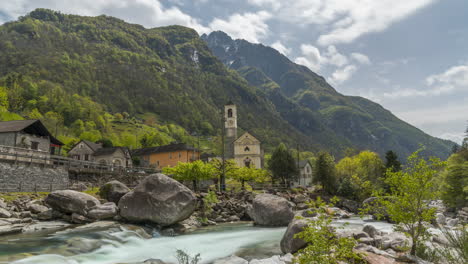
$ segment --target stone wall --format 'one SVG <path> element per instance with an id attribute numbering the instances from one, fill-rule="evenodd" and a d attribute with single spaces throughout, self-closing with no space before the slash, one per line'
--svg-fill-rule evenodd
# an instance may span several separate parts
<path id="1" fill-rule="evenodd" d="M 50 168 L 38 166 L 32 166 L 21 164 L 16 164 L 0 163 L 0 192 L 8 192 L 45 191 L 49 191 L 54 190 L 67 189 L 69 185 L 69 176 L 67 171 L 62 168 Z"/>

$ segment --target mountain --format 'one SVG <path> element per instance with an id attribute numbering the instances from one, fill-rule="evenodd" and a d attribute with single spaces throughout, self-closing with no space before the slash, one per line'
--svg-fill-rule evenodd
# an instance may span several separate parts
<path id="1" fill-rule="evenodd" d="M 163 144 L 171 140 L 188 141 L 191 133 L 202 134 L 211 139 L 210 148 L 216 148 L 222 125 L 220 108 L 231 99 L 238 106 L 240 130 L 248 130 L 261 140 L 268 152 L 282 142 L 292 147 L 300 146 L 301 150 L 317 151 L 324 149 L 340 156 L 346 148 L 370 149 L 381 152 L 392 149 L 401 155 L 406 155 L 418 148 L 418 143 L 426 144 L 428 153 L 446 157 L 452 143 L 431 137 L 398 119 L 380 106 L 362 98 L 346 97 L 339 94 L 322 78 L 302 66 L 296 65 L 273 49 L 230 38 L 218 32 L 202 38 L 192 29 L 179 26 L 162 27 L 149 29 L 108 16 L 88 17 L 64 14 L 46 9 L 36 9 L 26 16 L 0 26 L 0 110 L 0 119 L 5 120 L 19 116 L 44 119 L 49 129 L 56 131 L 63 141 L 80 138 L 109 139 L 122 145 L 147 146 Z"/>
<path id="2" fill-rule="evenodd" d="M 342 145 L 351 144 L 358 149 L 370 149 L 382 154 L 389 150 L 393 150 L 401 155 L 406 156 L 420 147 L 420 144 L 426 146 L 428 155 L 435 155 L 446 157 L 454 143 L 446 140 L 435 138 L 399 119 L 381 106 L 365 98 L 354 96 L 345 96 L 339 93 L 321 76 L 313 72 L 306 67 L 293 62 L 273 48 L 239 39 L 234 40 L 224 32 L 217 31 L 202 36 L 215 56 L 228 67 L 236 71 L 252 85 L 262 90 L 275 105 L 281 116 L 299 131 L 311 136 L 312 140 L 319 141 L 334 134 L 335 138 L 339 140 Z M 316 128 L 318 134 L 311 134 L 312 127 Z"/>

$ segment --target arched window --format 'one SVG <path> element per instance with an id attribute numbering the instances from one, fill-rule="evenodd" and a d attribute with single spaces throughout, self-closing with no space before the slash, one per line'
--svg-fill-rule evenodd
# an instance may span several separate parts
<path id="1" fill-rule="evenodd" d="M 232 109 L 228 109 L 228 118 L 229 118 L 233 117 L 233 113 Z"/>
<path id="2" fill-rule="evenodd" d="M 248 156 L 245 160 L 244 158 L 244 163 L 245 167 L 250 167 L 251 165 L 251 160 Z"/>
<path id="3" fill-rule="evenodd" d="M 247 145 L 244 150 L 245 152 L 249 152 L 250 150 L 250 149 Z"/>

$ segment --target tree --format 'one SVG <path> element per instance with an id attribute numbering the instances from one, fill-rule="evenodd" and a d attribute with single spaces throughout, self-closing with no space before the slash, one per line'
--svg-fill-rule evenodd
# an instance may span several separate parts
<path id="1" fill-rule="evenodd" d="M 411 254 L 415 255 L 417 249 L 427 237 L 427 230 L 424 224 L 434 219 L 436 209 L 428 206 L 427 201 L 433 200 L 439 197 L 438 193 L 434 189 L 434 182 L 435 178 L 445 164 L 437 158 L 433 158 L 426 160 L 418 155 L 423 150 L 419 150 L 408 157 L 407 164 L 402 171 L 388 171 L 385 181 L 390 187 L 389 195 L 379 192 L 375 193 L 377 200 L 366 208 L 378 211 L 385 207 L 386 212 L 391 220 L 399 224 L 400 230 L 410 236 L 413 242 L 411 249 Z"/>
<path id="2" fill-rule="evenodd" d="M 464 157 L 463 152 L 458 154 L 454 154 L 450 156 L 447 162 L 447 166 L 443 189 L 442 199 L 443 199 L 445 204 L 450 207 L 459 209 L 468 205 L 468 157 Z"/>
<path id="3" fill-rule="evenodd" d="M 290 152 L 282 142 L 274 151 L 269 161 L 268 160 L 269 169 L 272 173 L 273 178 L 280 181 L 284 184 L 290 184 L 292 180 L 298 177 L 298 170 L 296 162 L 294 158 Z"/>
<path id="4" fill-rule="evenodd" d="M 268 178 L 268 173 L 266 170 L 247 167 L 241 167 L 243 168 L 238 168 L 231 173 L 230 174 L 232 178 L 240 182 L 243 190 L 244 188 L 245 190 L 245 182 L 253 181 L 258 182 L 265 182 Z"/>
<path id="5" fill-rule="evenodd" d="M 335 162 L 334 164 L 334 159 L 329 153 L 325 152 L 319 152 L 314 168 L 313 179 L 314 183 L 320 183 L 325 191 L 331 194 L 335 193 L 337 188 L 336 171 Z"/>
<path id="6" fill-rule="evenodd" d="M 198 191 L 198 182 L 201 180 L 205 180 L 213 178 L 215 171 L 212 165 L 208 163 L 204 163 L 201 159 L 190 163 L 179 162 L 177 166 L 173 167 L 167 167 L 163 169 L 163 172 L 167 174 L 172 175 L 175 179 L 179 180 L 183 180 L 192 181 L 194 192 Z"/>
<path id="7" fill-rule="evenodd" d="M 385 167 L 387 170 L 389 169 L 394 172 L 402 170 L 401 169 L 401 164 L 398 159 L 398 157 L 395 152 L 394 153 L 391 149 L 390 151 L 387 151 L 385 156 L 386 160 Z"/>
<path id="8" fill-rule="evenodd" d="M 0 112 L 4 112 L 8 111 L 9 107 L 8 95 L 7 90 L 5 87 L 0 86 Z"/>

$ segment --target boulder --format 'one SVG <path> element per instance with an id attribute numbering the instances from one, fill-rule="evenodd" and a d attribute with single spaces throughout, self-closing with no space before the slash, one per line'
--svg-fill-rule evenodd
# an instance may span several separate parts
<path id="1" fill-rule="evenodd" d="M 445 225 L 446 223 L 446 218 L 443 213 L 437 213 L 436 216 L 436 220 L 437 224 L 441 225 Z"/>
<path id="2" fill-rule="evenodd" d="M 196 208 L 197 203 L 195 194 L 185 186 L 163 174 L 158 173 L 148 176 L 132 191 L 124 195 L 119 202 L 120 215 L 127 220 L 135 222 L 150 222 L 165 226 L 174 224 L 188 218 L 193 213 Z"/>
<path id="3" fill-rule="evenodd" d="M 456 218 L 455 219 L 451 219 L 447 221 L 447 226 L 452 227 L 454 227 L 458 225 L 459 220 Z"/>
<path id="4" fill-rule="evenodd" d="M 126 194 L 131 191 L 126 185 L 116 180 L 114 180 L 104 184 L 104 185 L 100 187 L 100 189 L 99 196 L 103 198 L 110 202 L 115 202 L 113 203 L 118 204 L 120 199 Z"/>
<path id="5" fill-rule="evenodd" d="M 280 243 L 281 249 L 282 252 L 286 254 L 287 253 L 294 253 L 303 248 L 306 246 L 306 241 L 305 243 L 302 239 L 296 238 L 293 237 L 299 232 L 303 231 L 306 226 L 307 226 L 308 222 L 307 220 L 298 218 L 299 219 L 293 219 L 288 226 L 286 231 Z"/>
<path id="6" fill-rule="evenodd" d="M 297 204 L 302 203 L 304 203 L 309 200 L 309 197 L 305 195 L 299 194 L 300 195 L 296 195 L 293 200 L 293 202 Z"/>
<path id="7" fill-rule="evenodd" d="M 51 207 L 56 210 L 65 213 L 74 213 L 82 215 L 86 215 L 88 210 L 100 204 L 99 200 L 92 196 L 87 194 L 71 190 L 61 190 L 59 191 L 55 191 L 51 193 L 45 198 L 45 202 Z"/>
<path id="8" fill-rule="evenodd" d="M 289 203 L 286 199 L 281 197 L 269 194 L 259 194 L 254 198 L 252 207 L 253 211 L 253 218 L 255 223 L 259 225 L 268 226 L 287 226 L 291 220 L 294 216 L 291 205 Z"/>
<path id="9" fill-rule="evenodd" d="M 49 208 L 45 206 L 39 204 L 35 204 L 33 203 L 28 206 L 28 210 L 35 214 L 39 214 L 44 212 L 48 210 L 49 210 Z"/>
<path id="10" fill-rule="evenodd" d="M 118 211 L 118 209 L 115 203 L 111 202 L 100 205 L 96 205 L 98 206 L 91 208 L 88 212 L 87 217 L 98 220 L 110 219 L 116 216 Z"/>
<path id="11" fill-rule="evenodd" d="M 0 209 L 0 218 L 10 218 L 12 215 L 8 210 L 1 208 Z"/>
<path id="12" fill-rule="evenodd" d="M 7 207 L 7 205 L 4 200 L 0 198 L 0 208 L 6 209 Z"/>
<path id="13" fill-rule="evenodd" d="M 92 222 L 91 219 L 88 218 L 82 215 L 75 213 L 74 212 L 71 216 L 71 222 L 77 224 L 83 224 L 87 223 Z"/>
<path id="14" fill-rule="evenodd" d="M 367 233 L 371 238 L 373 238 L 378 235 L 379 235 L 379 233 L 377 229 L 372 225 L 366 224 L 363 228 L 363 232 Z"/>

